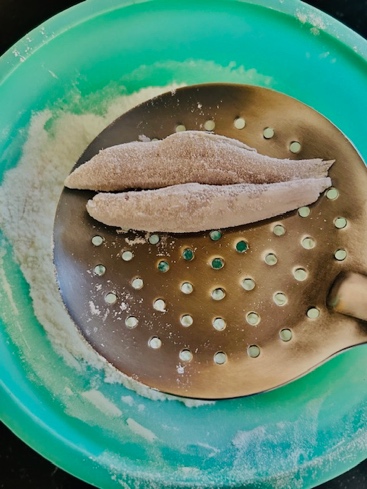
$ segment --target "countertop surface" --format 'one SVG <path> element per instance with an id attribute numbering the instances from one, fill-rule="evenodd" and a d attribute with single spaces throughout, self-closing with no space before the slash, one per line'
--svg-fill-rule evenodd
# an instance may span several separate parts
<path id="1" fill-rule="evenodd" d="M 0 489 L 80 489 L 92 487 L 58 468 L 35 452 L 20 440 L 8 429 L 0 423 Z M 35 4 L 24 0 L 0 0 L 0 18 L 1 22 L 0 37 L 0 55 L 4 52 L 24 35 L 47 19 L 79 2 L 70 0 L 55 0 Z M 367 0 L 309 0 L 305 3 L 310 4 L 334 17 L 367 39 Z M 341 476 L 318 487 L 318 489 L 367 489 L 367 460 Z"/>

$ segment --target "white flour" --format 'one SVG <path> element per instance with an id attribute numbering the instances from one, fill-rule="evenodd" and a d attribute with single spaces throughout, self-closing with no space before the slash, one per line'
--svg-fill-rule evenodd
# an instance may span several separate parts
<path id="1" fill-rule="evenodd" d="M 148 388 L 123 375 L 97 354 L 78 332 L 63 304 L 56 284 L 52 256 L 52 237 L 54 216 L 64 180 L 81 154 L 91 141 L 114 119 L 139 103 L 175 87 L 147 88 L 131 95 L 120 96 L 111 100 L 104 115 L 86 114 L 81 115 L 60 111 L 56 113 L 46 110 L 33 116 L 21 158 L 17 166 L 6 173 L 0 192 L 0 225 L 5 235 L 12 244 L 15 256 L 30 287 L 30 292 L 36 317 L 45 329 L 55 349 L 69 365 L 81 368 L 74 358 L 85 360 L 87 364 L 105 370 L 105 381 L 121 383 L 142 395 L 156 400 L 175 399 Z M 200 401 L 189 401 L 189 405 L 201 405 Z"/>

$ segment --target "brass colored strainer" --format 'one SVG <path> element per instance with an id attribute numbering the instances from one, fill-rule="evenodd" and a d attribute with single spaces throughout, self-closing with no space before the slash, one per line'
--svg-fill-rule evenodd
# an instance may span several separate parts
<path id="1" fill-rule="evenodd" d="M 274 388 L 301 376 L 341 350 L 367 341 L 367 325 L 353 315 L 366 320 L 363 291 L 367 289 L 362 273 L 367 269 L 367 207 L 366 203 L 367 173 L 363 162 L 354 147 L 333 124 L 309 107 L 281 93 L 253 86 L 226 84 L 208 84 L 182 88 L 155 98 L 124 114 L 103 131 L 84 152 L 76 165 L 84 163 L 101 149 L 144 137 L 163 138 L 178 130 L 207 130 L 240 140 L 269 156 L 294 159 L 319 158 L 336 160 L 329 173 L 333 185 L 315 204 L 258 224 L 187 235 L 148 234 L 107 227 L 88 216 L 85 205 L 94 192 L 64 189 L 56 213 L 54 232 L 54 258 L 62 298 L 74 322 L 94 349 L 125 374 L 155 389 L 180 396 L 209 399 L 243 396 Z"/>

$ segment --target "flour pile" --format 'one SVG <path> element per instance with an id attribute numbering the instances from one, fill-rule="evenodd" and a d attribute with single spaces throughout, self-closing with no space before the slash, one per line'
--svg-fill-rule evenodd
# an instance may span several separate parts
<path id="1" fill-rule="evenodd" d="M 71 365 L 80 368 L 80 364 L 76 359 L 100 369 L 104 369 L 107 382 L 119 382 L 147 397 L 162 400 L 174 398 L 155 391 L 136 382 L 118 371 L 95 352 L 79 333 L 67 312 L 61 299 L 56 283 L 52 252 L 54 216 L 65 179 L 82 153 L 92 140 L 109 124 L 120 115 L 135 106 L 151 98 L 169 90 L 173 90 L 177 86 L 161 87 L 147 88 L 133 94 L 112 99 L 104 115 L 88 114 L 78 114 L 62 111 L 56 113 L 46 110 L 34 115 L 31 121 L 27 139 L 18 165 L 6 173 L 0 191 L 0 225 L 4 234 L 12 244 L 15 256 L 30 287 L 30 292 L 36 317 L 45 329 L 56 351 Z M 200 405 L 200 401 L 188 400 L 188 405 Z"/>

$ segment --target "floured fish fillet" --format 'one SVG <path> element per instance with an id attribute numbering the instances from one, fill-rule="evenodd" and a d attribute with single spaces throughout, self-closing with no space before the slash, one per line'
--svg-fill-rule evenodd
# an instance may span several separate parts
<path id="1" fill-rule="evenodd" d="M 325 178 L 333 161 L 323 161 L 322 159 L 300 160 L 278 159 L 262 155 L 246 145 L 233 139 L 200 131 L 186 131 L 173 134 L 161 141 L 133 142 L 114 146 L 102 150 L 90 160 L 73 171 L 65 180 L 65 187 L 101 191 L 119 191 L 129 189 L 152 189 L 187 183 L 196 183 L 216 185 L 226 185 L 242 183 L 262 184 L 309 178 Z"/>
<path id="2" fill-rule="evenodd" d="M 267 219 L 315 202 L 321 193 L 332 184 L 330 178 L 323 177 L 268 184 L 239 184 L 219 186 L 194 183 L 181 184 L 155 190 L 135 191 L 120 193 L 100 193 L 87 203 L 87 211 L 95 219 L 105 224 L 122 228 L 155 232 L 165 232 L 180 233 L 204 231 L 211 229 L 231 227 Z"/>

